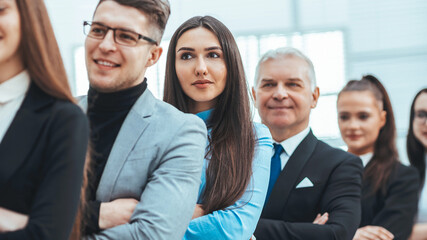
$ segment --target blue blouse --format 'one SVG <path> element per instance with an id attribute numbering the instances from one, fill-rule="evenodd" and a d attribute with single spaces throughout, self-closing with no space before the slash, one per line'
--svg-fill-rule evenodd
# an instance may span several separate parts
<path id="1" fill-rule="evenodd" d="M 250 182 L 243 196 L 232 205 L 223 210 L 214 211 L 213 213 L 196 218 L 191 221 L 183 239 L 187 240 L 198 239 L 219 239 L 248 240 L 254 232 L 263 208 L 268 186 L 270 170 L 270 161 L 272 149 L 272 139 L 268 128 L 264 125 L 258 123 L 254 123 L 256 138 L 256 144 L 253 162 L 253 174 Z M 198 203 L 202 203 L 200 197 L 205 187 L 206 179 L 206 169 L 209 161 L 205 158 L 202 172 Z M 212 110 L 208 110 L 197 114 L 201 118 L 206 122 L 211 114 Z"/>

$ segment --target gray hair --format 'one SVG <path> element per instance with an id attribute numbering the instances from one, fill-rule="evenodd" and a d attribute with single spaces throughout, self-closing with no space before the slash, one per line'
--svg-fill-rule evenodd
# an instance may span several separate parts
<path id="1" fill-rule="evenodd" d="M 284 48 L 279 48 L 272 50 L 270 50 L 263 55 L 260 59 L 258 63 L 256 68 L 254 86 L 256 87 L 258 83 L 259 79 L 259 72 L 261 64 L 269 60 L 275 60 L 281 58 L 285 58 L 290 56 L 293 57 L 297 57 L 303 60 L 307 63 L 309 68 L 308 71 L 308 76 L 310 81 L 311 89 L 314 93 L 314 91 L 317 85 L 316 80 L 314 68 L 312 61 L 305 55 L 300 51 L 297 49 L 290 47 L 282 47 Z"/>

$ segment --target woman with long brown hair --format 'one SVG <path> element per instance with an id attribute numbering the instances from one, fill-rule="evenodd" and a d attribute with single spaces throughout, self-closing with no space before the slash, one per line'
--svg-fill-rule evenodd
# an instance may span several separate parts
<path id="1" fill-rule="evenodd" d="M 266 127 L 260 124 L 254 124 L 251 120 L 249 97 L 243 66 L 238 48 L 233 36 L 226 26 L 212 16 L 192 18 L 183 23 L 175 32 L 170 42 L 167 59 L 164 100 L 184 112 L 196 114 L 204 120 L 208 128 L 209 137 L 202 175 L 202 183 L 200 187 L 198 203 L 184 239 L 249 239 L 254 231 L 262 210 L 267 190 L 269 178 L 270 157 L 272 149 L 271 135 Z"/>
<path id="2" fill-rule="evenodd" d="M 409 127 L 407 137 L 407 153 L 409 161 L 418 171 L 422 183 L 419 190 L 420 194 L 416 224 L 414 225 L 412 234 L 410 240 L 427 240 L 427 190 L 425 182 L 426 176 L 427 148 L 427 88 L 424 88 L 417 93 L 411 105 Z"/>
<path id="3" fill-rule="evenodd" d="M 378 79 L 371 75 L 366 75 L 360 80 L 349 81 L 339 94 L 337 102 L 338 116 L 338 122 L 342 138 L 348 147 L 348 151 L 360 157 L 365 167 L 363 176 L 362 195 L 362 219 L 359 227 L 353 239 L 408 239 L 411 232 L 417 207 L 419 179 L 415 169 L 401 164 L 399 158 L 395 142 L 396 134 L 395 122 L 391 102 L 385 89 Z"/>
<path id="4" fill-rule="evenodd" d="M 56 239 L 67 239 L 72 229 L 78 206 L 88 139 L 88 125 L 85 115 L 75 103 L 69 88 L 65 70 L 43 0 L 0 0 L 0 239 Z"/>

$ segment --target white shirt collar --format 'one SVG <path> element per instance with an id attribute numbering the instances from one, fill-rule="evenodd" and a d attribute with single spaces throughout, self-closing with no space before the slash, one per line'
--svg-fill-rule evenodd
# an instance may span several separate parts
<path id="1" fill-rule="evenodd" d="M 307 127 L 302 131 L 295 135 L 279 143 L 280 144 L 281 144 L 285 151 L 288 156 L 291 156 L 295 150 L 303 140 L 309 133 L 310 131 L 310 127 Z"/>
<path id="2" fill-rule="evenodd" d="M 373 156 L 373 154 L 374 153 L 370 152 L 365 154 L 359 156 L 359 157 L 362 161 L 364 167 L 367 167 L 365 166 L 369 163 Z"/>
<path id="3" fill-rule="evenodd" d="M 25 95 L 29 87 L 30 83 L 30 78 L 29 73 L 25 70 L 8 80 L 0 84 L 0 105 L 5 104 L 13 100 L 18 98 L 23 95 Z"/>

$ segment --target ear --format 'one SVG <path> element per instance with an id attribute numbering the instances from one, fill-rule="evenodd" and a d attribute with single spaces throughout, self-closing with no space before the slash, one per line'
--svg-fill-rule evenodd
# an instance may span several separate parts
<path id="1" fill-rule="evenodd" d="M 384 127 L 384 126 L 386 123 L 387 112 L 384 110 L 382 110 L 380 114 L 380 124 L 381 128 Z"/>
<path id="2" fill-rule="evenodd" d="M 256 101 L 256 92 L 254 87 L 252 87 L 252 97 L 254 102 L 255 108 L 257 108 Z"/>
<path id="3" fill-rule="evenodd" d="M 150 49 L 150 54 L 145 67 L 149 67 L 155 64 L 159 59 L 163 51 L 162 47 L 159 46 L 155 46 Z"/>
<path id="4" fill-rule="evenodd" d="M 320 95 L 320 92 L 319 87 L 316 87 L 314 91 L 312 93 L 312 99 L 311 108 L 314 109 L 317 105 L 318 100 Z"/>

